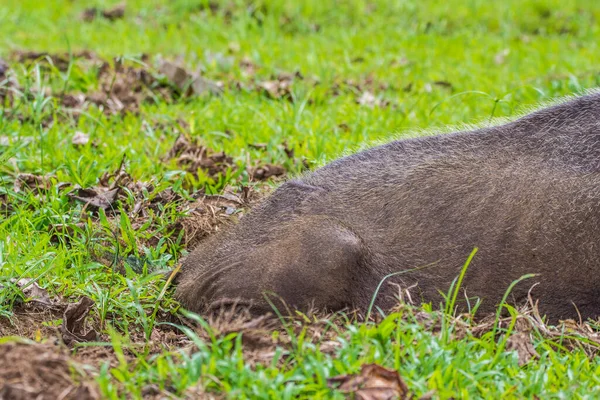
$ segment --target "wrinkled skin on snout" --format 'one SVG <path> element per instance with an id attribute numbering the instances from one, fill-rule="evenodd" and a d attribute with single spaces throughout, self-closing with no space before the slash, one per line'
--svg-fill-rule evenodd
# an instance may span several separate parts
<path id="1" fill-rule="evenodd" d="M 185 307 L 201 313 L 228 304 L 247 304 L 257 313 L 271 311 L 273 306 L 306 309 L 358 309 L 366 312 L 378 284 L 388 274 L 404 271 L 384 281 L 374 303 L 385 310 L 397 303 L 398 293 L 408 293 L 412 302 L 440 302 L 474 247 L 480 249 L 468 268 L 462 287 L 459 309 L 465 310 L 479 298 L 481 314 L 495 310 L 510 283 L 531 272 L 537 275 L 514 286 L 508 301 L 517 304 L 525 302 L 529 293 L 538 300 L 540 311 L 551 319 L 599 317 L 600 313 L 600 94 L 591 94 L 550 106 L 502 126 L 396 141 L 337 160 L 305 176 L 286 182 L 237 224 L 201 243 L 183 262 L 176 294 Z"/>

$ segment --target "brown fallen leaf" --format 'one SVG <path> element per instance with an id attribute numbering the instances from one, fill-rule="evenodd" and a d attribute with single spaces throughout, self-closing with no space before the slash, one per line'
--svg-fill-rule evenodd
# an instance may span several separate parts
<path id="1" fill-rule="evenodd" d="M 63 323 L 60 328 L 63 340 L 65 344 L 77 343 L 93 341 L 97 339 L 97 333 L 94 329 L 86 330 L 85 323 L 86 318 L 94 304 L 93 300 L 85 296 L 80 299 L 80 302 L 68 304 L 63 316 Z"/>
<path id="2" fill-rule="evenodd" d="M 258 83 L 258 88 L 261 89 L 266 93 L 273 99 L 278 99 L 282 98 L 291 99 L 291 81 L 285 80 L 271 80 Z"/>
<path id="3" fill-rule="evenodd" d="M 81 146 L 85 145 L 90 142 L 88 141 L 90 140 L 89 135 L 79 131 L 76 131 L 74 135 L 73 136 L 71 141 L 74 146 Z"/>
<path id="4" fill-rule="evenodd" d="M 222 89 L 220 85 L 203 77 L 192 74 L 187 71 L 182 67 L 174 63 L 166 61 L 163 61 L 159 67 L 159 72 L 163 75 L 180 90 L 185 91 L 189 94 L 201 95 L 205 93 L 218 94 L 222 93 Z"/>
<path id="5" fill-rule="evenodd" d="M 132 189 L 130 186 L 133 182 L 131 175 L 127 172 L 126 167 L 126 154 L 122 158 L 118 167 L 115 171 L 111 172 L 105 172 L 100 178 L 98 183 L 100 187 L 101 186 L 110 190 L 123 186 Z"/>
<path id="6" fill-rule="evenodd" d="M 257 64 L 255 64 L 249 57 L 245 57 L 241 59 L 239 63 L 239 67 L 243 72 L 246 76 L 254 76 L 259 68 Z"/>
<path id="7" fill-rule="evenodd" d="M 518 362 L 521 367 L 526 364 L 533 358 L 538 358 L 539 356 L 532 343 L 529 333 L 523 332 L 519 332 L 511 335 L 507 340 L 505 349 L 508 351 L 516 351 L 518 356 Z"/>
<path id="8" fill-rule="evenodd" d="M 272 177 L 281 176 L 285 175 L 286 169 L 279 165 L 269 164 L 265 164 L 257 167 L 253 169 L 250 169 L 250 173 L 253 179 L 260 180 L 264 180 L 268 179 Z"/>
<path id="9" fill-rule="evenodd" d="M 70 197 L 76 200 L 86 203 L 86 206 L 90 206 L 97 209 L 103 209 L 105 210 L 111 208 L 116 201 L 121 187 L 116 187 L 116 188 L 102 192 L 98 190 L 94 189 L 77 189 L 77 195 L 69 194 Z"/>
<path id="10" fill-rule="evenodd" d="M 87 100 L 85 95 L 81 93 L 77 93 L 73 94 L 65 94 L 62 98 L 62 106 L 68 109 L 80 109 L 85 104 L 86 100 Z"/>
<path id="11" fill-rule="evenodd" d="M 21 173 L 17 175 L 13 185 L 13 190 L 17 193 L 27 190 L 40 191 L 49 189 L 50 183 L 48 177 L 26 173 Z"/>
<path id="12" fill-rule="evenodd" d="M 52 309 L 57 308 L 57 304 L 52 301 L 46 289 L 41 288 L 35 280 L 28 278 L 22 278 L 18 280 L 14 279 L 11 280 L 16 286 L 20 288 L 23 294 L 28 301 L 44 307 Z"/>
<path id="13" fill-rule="evenodd" d="M 367 364 L 362 366 L 359 374 L 338 376 L 328 379 L 328 383 L 331 387 L 335 387 L 343 393 L 353 395 L 356 400 L 380 400 L 403 399 L 408 399 L 411 395 L 407 386 L 397 371 L 388 369 L 376 364 Z"/>
<path id="14" fill-rule="evenodd" d="M 172 83 L 180 89 L 182 90 L 189 85 L 190 78 L 186 70 L 174 63 L 166 61 L 162 61 L 158 69 L 161 74 L 162 74 Z"/>
<path id="15" fill-rule="evenodd" d="M 220 84 L 200 76 L 196 76 L 193 80 L 191 86 L 194 94 L 198 96 L 205 93 L 216 94 L 222 94 L 222 89 Z"/>

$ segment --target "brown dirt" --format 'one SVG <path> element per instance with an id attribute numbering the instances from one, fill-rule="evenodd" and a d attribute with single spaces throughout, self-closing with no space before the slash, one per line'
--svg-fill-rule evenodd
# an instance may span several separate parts
<path id="1" fill-rule="evenodd" d="M 303 80 L 314 85 L 319 84 L 319 79 L 315 77 L 306 78 L 298 71 L 292 73 L 282 72 L 261 77 L 256 76 L 261 67 L 247 57 L 241 56 L 237 62 L 244 79 L 241 81 L 228 74 L 217 74 L 221 80 L 213 80 L 184 68 L 175 62 L 157 59 L 154 63 L 148 55 L 142 55 L 139 61 L 135 63 L 118 58 L 108 61 L 89 51 L 76 52 L 72 54 L 29 51 L 15 51 L 6 61 L 0 60 L 0 82 L 6 81 L 0 88 L 0 102 L 8 97 L 13 105 L 18 92 L 26 92 L 19 85 L 10 67 L 21 64 L 27 67 L 37 63 L 43 67 L 51 65 L 64 73 L 72 64 L 87 72 L 93 67 L 97 72 L 98 85 L 96 89 L 85 93 L 46 90 L 44 94 L 58 99 L 60 104 L 75 117 L 92 105 L 98 106 L 107 114 L 138 113 L 143 103 L 172 102 L 182 98 L 207 94 L 217 96 L 221 94 L 226 87 L 233 91 L 257 92 L 277 101 L 294 101 L 293 88 L 295 82 Z M 88 18 L 102 17 L 112 19 L 105 15 L 117 15 L 125 9 L 117 7 L 113 10 L 105 10 L 91 9 L 85 12 Z M 331 91 L 338 92 L 337 83 Z M 226 57 L 218 52 L 215 57 Z"/>
<path id="2" fill-rule="evenodd" d="M 11 56 L 10 59 L 17 63 L 23 64 L 28 66 L 34 63 L 40 63 L 43 65 L 49 63 L 62 71 L 66 71 L 68 69 L 70 62 L 81 62 L 82 60 L 91 61 L 99 61 L 98 57 L 93 53 L 89 51 L 83 51 L 74 53 L 70 55 L 67 53 L 54 53 L 30 51 L 14 51 Z"/>
<path id="3" fill-rule="evenodd" d="M 154 69 L 147 64 L 149 58 L 143 54 L 139 63 L 135 64 L 116 58 L 110 62 L 102 59 L 93 53 L 87 51 L 71 54 L 27 51 L 13 53 L 10 59 L 15 64 L 21 64 L 29 66 L 35 63 L 43 66 L 50 64 L 62 71 L 66 71 L 71 64 L 77 65 L 88 71 L 92 67 L 97 70 L 97 90 L 84 93 L 73 92 L 69 93 L 47 91 L 46 95 L 58 98 L 62 106 L 70 110 L 76 114 L 84 110 L 91 104 L 98 106 L 107 114 L 130 113 L 138 113 L 141 105 L 147 102 L 165 101 L 170 102 L 180 97 L 179 90 L 168 82 Z M 0 89 L 0 96 L 5 96 L 14 92 L 10 88 L 22 90 L 15 79 L 6 62 L 3 75 L 13 78 L 9 87 Z"/>
<path id="4" fill-rule="evenodd" d="M 58 328 L 52 323 L 59 319 L 60 315 L 53 311 L 48 309 L 42 310 L 37 309 L 28 305 L 17 306 L 13 311 L 13 315 L 10 320 L 8 318 L 0 317 L 0 337 L 15 336 L 35 340 L 38 338 L 45 338 L 58 337 Z"/>
<path id="5" fill-rule="evenodd" d="M 56 319 L 56 315 L 45 313 L 17 315 L 13 327 L 7 330 L 5 321 L 0 321 L 0 335 L 18 335 L 35 339 L 47 336 L 46 344 L 0 346 L 0 390 L 26 390 L 26 394 L 35 394 L 44 391 L 53 395 L 57 392 L 74 393 L 85 398 L 96 398 L 93 384 L 87 383 L 103 363 L 108 361 L 111 366 L 116 367 L 119 361 L 112 349 L 105 347 L 88 347 L 78 348 L 76 353 L 68 357 L 58 329 L 46 327 L 38 331 L 42 324 Z M 253 317 L 241 310 L 223 309 L 208 317 L 211 333 L 189 320 L 176 321 L 194 328 L 199 337 L 210 343 L 212 334 L 220 338 L 235 332 L 241 334 L 245 361 L 250 366 L 274 362 L 278 365 L 285 366 L 294 347 L 294 342 L 291 338 L 302 334 L 306 341 L 319 345 L 322 352 L 334 357 L 340 345 L 338 338 L 348 320 L 338 315 L 309 314 L 288 319 L 286 329 L 282 329 L 280 321 L 272 316 Z M 512 333 L 506 342 L 506 350 L 516 351 L 521 366 L 533 361 L 539 357 L 532 344 L 537 331 L 550 340 L 557 339 L 566 349 L 583 348 L 591 358 L 598 354 L 600 347 L 600 336 L 589 324 L 566 321 L 554 328 L 544 324 L 535 308 L 528 307 L 520 310 Z M 407 396 L 407 389 L 402 380 L 394 371 L 387 371 L 373 366 L 362 370 L 360 374 L 338 377 L 329 383 L 354 396 L 382 395 L 394 392 L 398 397 Z M 131 333 L 132 342 L 124 350 L 127 361 L 135 364 L 137 355 L 129 349 L 149 349 L 151 354 L 179 349 L 195 350 L 194 346 L 184 335 L 169 328 L 155 327 L 148 343 L 140 333 Z M 475 322 L 465 315 L 458 315 L 453 322 L 452 338 L 458 340 L 470 335 L 478 337 L 493 330 L 495 316 L 491 315 Z M 419 322 L 434 334 L 441 334 L 441 317 L 439 313 L 429 314 L 405 304 L 397 307 L 405 319 Z M 501 343 L 502 332 L 511 324 L 511 318 L 500 318 L 497 342 Z M 190 388 L 186 397 L 209 396 L 198 386 Z M 158 398 L 165 393 L 149 387 L 147 393 L 149 398 Z M 73 363 L 77 365 L 85 364 L 89 366 L 84 373 L 81 367 L 72 367 Z M 69 376 L 62 372 L 67 368 L 76 369 Z M 11 353 L 21 361 L 14 363 L 9 358 Z M 58 366 L 48 373 L 48 365 Z M 277 353 L 280 358 L 272 360 Z M 35 357 L 31 356 L 27 352 L 35 353 Z M 350 320 L 355 319 L 350 312 Z M 104 335 L 101 340 L 109 340 Z M 275 329 L 279 334 L 273 336 Z M 291 328 L 293 336 L 287 330 Z M 20 372 L 16 375 L 17 366 Z"/>
<path id="6" fill-rule="evenodd" d="M 74 361 L 68 356 L 66 351 L 62 350 L 55 346 L 41 344 L 5 343 L 0 346 L 0 399 L 22 400 L 29 399 L 67 399 L 88 400 L 100 398 L 96 385 L 82 366 Z"/>
<path id="7" fill-rule="evenodd" d="M 215 177 L 219 175 L 223 175 L 230 169 L 236 169 L 232 158 L 228 156 L 222 151 L 216 152 L 200 144 L 196 138 L 192 138 L 185 135 L 180 135 L 176 140 L 172 148 L 167 154 L 165 158 L 167 160 L 175 159 L 178 165 L 194 175 L 198 170 L 202 170 L 210 176 Z"/>
<path id="8" fill-rule="evenodd" d="M 84 10 L 81 16 L 82 19 L 87 22 L 91 22 L 98 17 L 101 17 L 110 21 L 124 18 L 126 9 L 126 4 L 120 4 L 116 6 L 108 9 L 101 9 L 94 7 L 88 8 Z"/>

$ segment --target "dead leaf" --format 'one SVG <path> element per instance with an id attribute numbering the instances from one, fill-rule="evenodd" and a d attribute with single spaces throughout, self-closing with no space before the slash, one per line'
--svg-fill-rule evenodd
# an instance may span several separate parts
<path id="1" fill-rule="evenodd" d="M 90 140 L 89 135 L 79 131 L 76 131 L 71 140 L 73 145 L 76 146 L 81 146 L 85 145 L 90 142 L 88 141 Z"/>
<path id="2" fill-rule="evenodd" d="M 131 175 L 126 171 L 126 167 L 125 163 L 126 159 L 126 154 L 122 158 L 118 167 L 115 171 L 111 172 L 105 172 L 98 181 L 99 185 L 110 190 L 114 189 L 118 187 L 123 186 L 129 187 L 130 190 L 133 189 L 129 186 L 133 183 Z"/>
<path id="3" fill-rule="evenodd" d="M 93 300 L 85 296 L 80 299 L 80 302 L 68 304 L 63 316 L 63 323 L 61 326 L 61 331 L 65 344 L 77 343 L 93 341 L 97 339 L 97 333 L 94 329 L 86 330 L 85 323 L 86 318 L 94 304 Z"/>
<path id="4" fill-rule="evenodd" d="M 193 79 L 191 86 L 194 94 L 198 96 L 205 93 L 218 94 L 222 93 L 222 88 L 220 84 L 212 81 L 200 76 L 198 76 Z"/>
<path id="5" fill-rule="evenodd" d="M 507 339 L 506 346 L 506 351 L 516 351 L 518 356 L 518 362 L 521 367 L 526 364 L 533 358 L 538 358 L 539 356 L 533 345 L 531 341 L 530 334 L 526 332 L 517 332 L 519 333 L 514 333 Z"/>
<path id="6" fill-rule="evenodd" d="M 180 66 L 174 63 L 166 61 L 162 61 L 159 67 L 159 72 L 162 74 L 181 91 L 186 91 L 187 94 L 201 95 L 205 93 L 220 94 L 222 90 L 221 86 L 217 83 L 200 76 L 196 76 L 190 73 Z"/>
<path id="7" fill-rule="evenodd" d="M 258 87 L 264 90 L 264 92 L 268 94 L 271 98 L 276 99 L 281 98 L 290 94 L 289 88 L 290 84 L 288 81 L 281 81 L 272 80 L 270 81 L 265 81 L 258 84 Z"/>
<path id="8" fill-rule="evenodd" d="M 52 301 L 48 293 L 45 289 L 41 288 L 35 280 L 28 278 L 22 278 L 18 280 L 13 279 L 11 280 L 16 286 L 20 288 L 23 294 L 28 301 L 41 305 L 47 308 L 55 308 L 56 304 Z"/>
<path id="9" fill-rule="evenodd" d="M 362 366 L 359 374 L 338 376 L 328 379 L 328 384 L 332 387 L 337 387 L 338 390 L 346 394 L 352 394 L 356 400 L 377 400 L 406 399 L 410 398 L 409 390 L 397 371 L 391 370 L 375 364 L 367 364 Z"/>
<path id="10" fill-rule="evenodd" d="M 272 177 L 281 176 L 285 175 L 286 171 L 285 168 L 279 165 L 269 164 L 264 164 L 250 170 L 251 175 L 253 179 L 260 180 L 264 180 L 268 179 Z"/>
<path id="11" fill-rule="evenodd" d="M 181 133 L 176 140 L 173 146 L 166 156 L 166 160 L 176 159 L 178 166 L 185 167 L 188 172 L 193 173 L 197 173 L 198 169 L 205 171 L 209 175 L 213 177 L 226 173 L 227 170 L 236 168 L 232 158 L 228 156 L 223 152 L 218 152 L 201 145 L 194 139 L 189 138 Z"/>
<path id="12" fill-rule="evenodd" d="M 284 99 L 293 101 L 291 89 L 292 84 L 295 79 L 303 79 L 302 73 L 298 72 L 293 73 L 281 72 L 273 79 L 257 83 L 258 90 L 266 94 L 273 99 Z"/>
<path id="13" fill-rule="evenodd" d="M 179 89 L 183 90 L 189 83 L 189 75 L 185 69 L 171 62 L 163 61 L 159 67 L 159 72 L 163 74 L 169 81 L 176 85 Z"/>
<path id="14" fill-rule="evenodd" d="M 239 66 L 243 73 L 247 76 L 254 76 L 259 68 L 257 64 L 255 64 L 249 57 L 245 57 L 240 60 L 239 65 Z"/>
<path id="15" fill-rule="evenodd" d="M 48 177 L 26 173 L 19 173 L 14 181 L 13 190 L 17 193 L 21 192 L 26 189 L 37 191 L 40 191 L 49 189 L 50 183 Z"/>
<path id="16" fill-rule="evenodd" d="M 119 193 L 120 187 L 116 187 L 116 188 L 109 190 L 103 192 L 95 189 L 77 189 L 77 195 L 70 194 L 69 196 L 74 199 L 85 203 L 87 206 L 91 206 L 97 209 L 103 209 L 105 210 L 111 208 L 116 201 Z"/>
<path id="17" fill-rule="evenodd" d="M 98 8 L 94 7 L 92 7 L 84 10 L 81 15 L 81 19 L 87 22 L 90 22 L 94 20 L 101 12 Z"/>

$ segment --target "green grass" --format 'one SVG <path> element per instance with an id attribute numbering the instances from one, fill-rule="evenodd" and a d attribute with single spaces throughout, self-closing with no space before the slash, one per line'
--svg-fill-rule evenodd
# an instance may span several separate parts
<path id="1" fill-rule="evenodd" d="M 150 385 L 179 397 L 198 384 L 208 391 L 225 391 L 235 398 L 342 397 L 327 387 L 327 377 L 357 372 L 363 363 L 375 362 L 398 370 L 418 396 L 432 390 L 441 398 L 593 397 L 600 389 L 600 361 L 580 347 L 568 351 L 559 343 L 534 334 L 539 359 L 520 367 L 515 353 L 503 351 L 503 337 L 467 335 L 460 339 L 428 329 L 409 312 L 391 314 L 378 324 L 339 323 L 339 345 L 333 353 L 321 352 L 319 342 L 303 336 L 298 326 L 283 359 L 247 367 L 239 334 L 200 339 L 189 333 L 196 346 L 194 352 L 140 349 L 135 343 L 149 336 L 165 315 L 179 312 L 170 291 L 156 303 L 165 283 L 162 273 L 175 266 L 185 250 L 179 232 L 171 227 L 184 213 L 174 204 L 166 204 L 137 226 L 126 211 L 135 206 L 133 197 L 121 204 L 117 217 L 89 216 L 81 204 L 72 202 L 57 184 L 62 182 L 83 187 L 95 186 L 103 173 L 116 170 L 125 154 L 127 170 L 135 180 L 153 182 L 156 189 L 149 198 L 169 187 L 184 196 L 201 189 L 211 193 L 249 183 L 245 167 L 256 162 L 282 164 L 293 174 L 301 172 L 303 157 L 312 167 L 371 143 L 404 136 L 406 132 L 514 116 L 522 108 L 599 85 L 597 63 L 600 5 L 586 0 L 560 1 L 508 0 L 500 3 L 478 0 L 419 1 L 224 1 L 215 13 L 208 11 L 207 1 L 129 0 L 124 20 L 83 22 L 79 17 L 88 2 L 23 0 L 0 0 L 0 56 L 11 63 L 23 92 L 12 107 L 6 102 L 0 111 L 0 147 L 0 198 L 12 206 L 0 216 L 0 314 L 10 318 L 23 296 L 10 278 L 33 278 L 52 295 L 72 302 L 84 295 L 96 301 L 93 313 L 99 327 L 120 356 L 118 368 L 103 367 L 97 380 L 105 397 L 142 396 L 142 389 Z M 97 67 L 90 67 L 82 60 L 73 61 L 67 70 L 49 67 L 46 63 L 15 64 L 13 52 L 27 50 L 61 53 L 89 50 L 108 60 L 121 55 L 133 61 L 148 53 L 151 68 L 158 58 L 181 60 L 189 70 L 200 69 L 208 79 L 247 84 L 267 80 L 276 73 L 299 71 L 306 79 L 293 81 L 291 101 L 270 98 L 254 90 L 225 89 L 225 94 L 143 104 L 139 113 L 107 116 L 94 106 L 75 118 L 60 105 L 60 94 L 98 91 Z M 203 175 L 196 177 L 163 158 L 181 130 L 198 139 L 205 145 L 233 156 L 238 171 L 219 180 Z M 13 190 L 16 172 L 53 176 L 53 184 L 40 194 Z M 368 90 L 390 106 L 372 107 L 356 104 L 361 92 L 342 82 L 349 80 L 365 83 L 369 78 L 376 83 Z M 121 272 L 92 255 L 98 237 L 108 248 L 118 247 L 124 262 Z M 92 143 L 79 148 L 70 144 L 76 130 L 89 134 Z M 246 57 L 260 67 L 254 76 L 246 76 L 238 63 Z M 56 223 L 71 226 L 73 233 L 56 232 Z M 283 142 L 295 151 L 295 160 L 287 158 Z M 97 1 L 99 8 L 111 7 L 117 3 Z M 266 150 L 248 146 L 265 142 Z M 331 95 L 334 86 L 340 86 L 339 96 Z"/>

